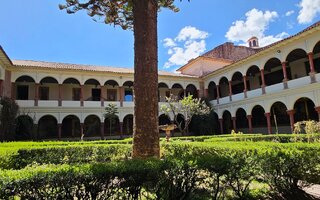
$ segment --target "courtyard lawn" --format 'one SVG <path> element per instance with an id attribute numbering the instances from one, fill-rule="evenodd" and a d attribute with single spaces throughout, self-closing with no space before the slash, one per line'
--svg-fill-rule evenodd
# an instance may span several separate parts
<path id="1" fill-rule="evenodd" d="M 312 199 L 313 197 L 303 191 L 304 187 L 320 183 L 320 150 L 319 135 L 270 135 L 253 134 L 249 135 L 227 135 L 171 138 L 169 144 L 162 138 L 161 145 L 161 159 L 131 160 L 132 139 L 71 142 L 57 141 L 35 142 L 9 142 L 0 144 L 0 199 L 20 198 L 25 199 L 71 199 L 75 197 L 79 199 Z"/>

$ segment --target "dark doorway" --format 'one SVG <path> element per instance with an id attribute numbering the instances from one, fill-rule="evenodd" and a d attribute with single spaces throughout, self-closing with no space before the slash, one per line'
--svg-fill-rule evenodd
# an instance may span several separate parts
<path id="1" fill-rule="evenodd" d="M 17 88 L 17 100 L 28 100 L 29 86 L 25 85 L 18 85 Z"/>
<path id="2" fill-rule="evenodd" d="M 92 88 L 92 101 L 100 101 L 101 91 L 101 89 L 99 88 Z"/>

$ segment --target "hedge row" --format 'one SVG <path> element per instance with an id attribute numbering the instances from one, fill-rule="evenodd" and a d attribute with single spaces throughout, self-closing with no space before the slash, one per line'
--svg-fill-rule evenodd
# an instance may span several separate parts
<path id="1" fill-rule="evenodd" d="M 79 199 L 189 199 L 295 199 L 312 199 L 301 189 L 307 184 L 320 184 L 320 144 L 297 143 L 287 144 L 276 144 L 268 142 L 254 142 L 212 143 L 197 142 L 189 143 L 175 142 L 164 146 L 164 156 L 162 160 L 147 160 L 143 161 L 135 160 L 111 161 L 107 163 L 97 163 L 78 165 L 48 165 L 18 170 L 0 170 L 0 198 L 7 199 L 17 196 L 23 199 L 71 199 L 75 197 Z"/>
<path id="2" fill-rule="evenodd" d="M 98 162 L 108 162 L 114 160 L 119 160 L 128 159 L 131 154 L 132 145 L 114 144 L 103 145 L 83 144 L 84 145 L 60 146 L 52 146 L 43 148 L 34 148 L 20 149 L 13 153 L 13 152 L 5 154 L 0 159 L 0 169 L 20 169 L 30 165 L 55 164 L 76 164 Z"/>

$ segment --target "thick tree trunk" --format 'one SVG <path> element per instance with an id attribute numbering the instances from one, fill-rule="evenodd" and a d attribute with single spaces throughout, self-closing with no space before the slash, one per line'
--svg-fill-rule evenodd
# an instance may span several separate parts
<path id="1" fill-rule="evenodd" d="M 133 0 L 134 30 L 134 51 L 135 53 L 134 66 L 134 119 L 133 158 L 138 158 L 159 157 L 160 153 L 158 121 L 158 71 L 157 67 L 158 63 L 157 50 L 157 0 Z"/>

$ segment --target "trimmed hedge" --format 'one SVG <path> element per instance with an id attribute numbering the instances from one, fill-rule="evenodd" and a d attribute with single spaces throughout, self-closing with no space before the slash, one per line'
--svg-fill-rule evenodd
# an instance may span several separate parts
<path id="1" fill-rule="evenodd" d="M 179 199 L 283 199 L 312 199 L 302 189 L 303 184 L 320 184 L 320 143 L 294 143 L 248 142 L 223 142 L 217 143 L 195 142 L 186 143 L 176 141 L 163 146 L 164 151 L 162 160 L 132 160 L 112 161 L 105 163 L 99 163 L 68 165 L 46 165 L 29 167 L 19 170 L 0 170 L 0 198 L 7 199 L 17 196 L 23 199 L 71 199 L 75 196 L 79 199 Z M 32 153 L 39 153 L 37 150 Z"/>

